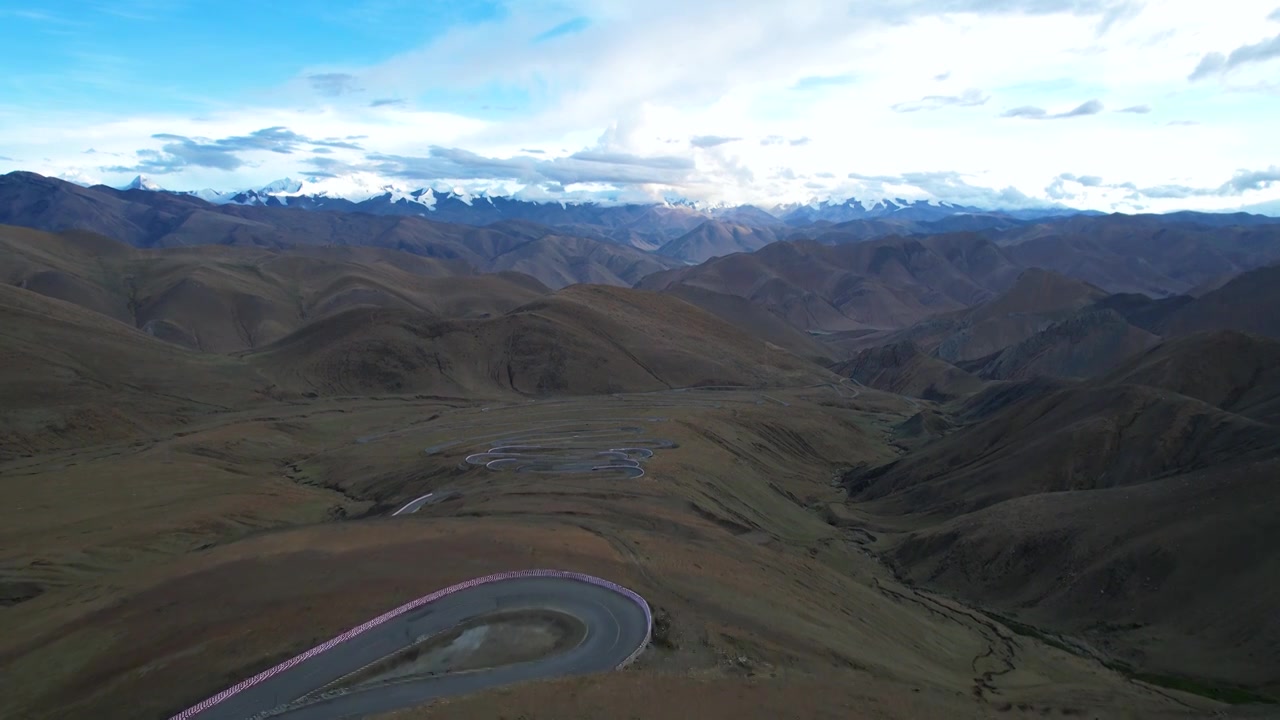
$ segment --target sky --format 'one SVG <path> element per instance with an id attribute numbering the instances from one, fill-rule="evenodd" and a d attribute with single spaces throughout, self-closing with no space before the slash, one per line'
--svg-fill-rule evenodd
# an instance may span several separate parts
<path id="1" fill-rule="evenodd" d="M 890 197 L 1013 209 L 1051 205 L 1108 211 L 1235 210 L 1280 213 L 1280 0 L 796 0 L 450 0 L 238 3 L 185 0 L 0 1 L 0 172 L 27 170 L 84 183 L 124 184 L 139 173 L 170 190 L 242 190 L 292 176 L 318 191 L 365 197 L 385 186 L 510 194 L 530 200 L 664 201 L 760 205 Z"/>

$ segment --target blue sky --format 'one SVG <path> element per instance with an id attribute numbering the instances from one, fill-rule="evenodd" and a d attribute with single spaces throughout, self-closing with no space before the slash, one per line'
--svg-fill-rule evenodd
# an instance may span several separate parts
<path id="1" fill-rule="evenodd" d="M 769 204 L 848 196 L 930 198 L 983 205 L 1060 203 L 1106 210 L 1280 208 L 1280 144 L 1272 119 L 1280 116 L 1280 0 L 1241 0 L 1215 5 L 1189 0 L 818 0 L 789 4 L 768 0 L 542 0 L 217 3 L 188 0 L 78 0 L 37 3 L 0 0 L 0 171 L 26 169 L 85 182 L 123 183 L 139 172 L 172 189 L 253 187 L 288 175 L 306 180 L 309 189 L 355 196 L 393 187 L 437 186 L 551 199 L 684 197 L 709 202 Z"/>
<path id="2" fill-rule="evenodd" d="M 0 44 L 11 58 L 23 58 L 22 66 L 0 76 L 0 93 L 12 103 L 73 108 L 84 102 L 98 109 L 145 108 L 166 111 L 186 111 L 242 102 L 255 91 L 282 85 L 302 73 L 330 66 L 368 66 L 427 43 L 456 27 L 500 20 L 505 10 L 502 4 L 490 1 L 417 2 L 386 0 L 345 5 L 287 0 L 248 4 L 201 2 L 190 0 L 74 0 L 50 3 L 0 2 Z"/>

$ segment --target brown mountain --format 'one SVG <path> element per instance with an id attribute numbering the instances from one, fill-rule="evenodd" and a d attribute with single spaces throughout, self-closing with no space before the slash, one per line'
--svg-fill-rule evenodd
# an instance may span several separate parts
<path id="1" fill-rule="evenodd" d="M 5 397 L 0 419 L 0 459 L 61 447 L 91 445 L 138 434 L 168 431 L 200 415 L 246 405 L 272 392 L 270 381 L 225 358 L 188 351 L 78 305 L 0 283 L 0 396 Z"/>
<path id="2" fill-rule="evenodd" d="M 1108 378 L 1107 382 L 1144 385 L 1172 391 L 1263 422 L 1280 425 L 1280 341 L 1232 331 L 1220 331 L 1194 335 L 1169 341 L 1148 353 L 1137 355 L 1116 369 Z"/>
<path id="3" fill-rule="evenodd" d="M 1020 402 L 943 443 L 861 479 L 856 498 L 879 501 L 904 512 L 934 511 L 960 514 L 1029 494 L 1085 490 L 1142 483 L 1168 474 L 1241 460 L 1248 453 L 1274 453 L 1280 431 L 1196 400 L 1148 387 L 1092 383 Z M 957 469 L 939 474 L 936 469 L 949 466 Z"/>
<path id="4" fill-rule="evenodd" d="M 550 287 L 559 288 L 578 283 L 601 284 L 630 287 L 646 276 L 669 268 L 672 263 L 648 253 L 630 247 L 598 242 L 585 238 L 552 234 L 516 246 L 491 258 L 482 265 L 486 271 L 512 271 L 524 273 L 537 278 Z"/>
<path id="5" fill-rule="evenodd" d="M 761 306 L 739 296 L 726 294 L 688 285 L 677 285 L 663 292 L 701 308 L 747 334 L 783 348 L 799 356 L 816 360 L 823 364 L 830 362 L 831 348 L 807 333 L 801 331 Z"/>
<path id="6" fill-rule="evenodd" d="M 406 310 L 356 309 L 317 322 L 245 358 L 285 387 L 328 394 L 358 394 L 372 391 L 419 392 L 448 395 L 501 392 L 528 394 L 589 394 L 644 391 L 701 385 L 736 385 L 759 386 L 820 382 L 830 377 L 822 368 L 741 332 L 696 307 L 672 297 L 628 289 L 584 285 L 572 287 L 499 316 L 477 320 L 445 320 Z"/>
<path id="7" fill-rule="evenodd" d="M 1135 294 L 1106 295 L 1096 287 L 1042 270 L 1028 270 L 1008 292 L 970 310 L 935 317 L 888 337 L 890 343 L 909 341 L 988 380 L 1026 379 L 1039 375 L 1086 378 L 1104 374 L 1159 343 L 1161 335 L 1174 336 L 1207 330 L 1238 329 L 1280 337 L 1280 325 L 1272 326 L 1269 314 L 1257 310 L 1280 300 L 1272 297 L 1280 288 L 1280 265 L 1251 270 L 1201 297 L 1179 296 L 1157 299 Z M 872 335 L 845 344 L 868 345 L 885 342 L 884 338 Z"/>
<path id="8" fill-rule="evenodd" d="M 275 250 L 250 247 L 206 246 L 140 250 L 88 233 L 72 231 L 59 236 L 0 225 L 0 281 L 71 302 L 133 326 L 156 337 L 191 348 L 215 352 L 228 352 L 265 345 L 317 319 L 354 307 L 388 307 L 414 310 L 444 317 L 483 316 L 502 313 L 550 292 L 534 278 L 513 273 L 475 276 L 465 264 L 375 248 L 339 247 Z"/>
<path id="9" fill-rule="evenodd" d="M 228 205 L 214 206 L 192 197 L 136 190 L 123 192 L 100 186 L 88 188 L 30 173 L 16 172 L 0 176 L 0 223 L 50 231 L 85 230 L 138 247 L 155 248 L 202 245 L 238 245 L 278 249 L 305 246 L 365 246 L 398 250 L 428 257 L 463 262 L 479 272 L 501 271 L 516 266 L 554 288 L 578 282 L 607 282 L 630 286 L 648 273 L 680 263 L 612 242 L 586 238 L 547 240 L 550 230 L 521 220 L 483 228 L 435 222 L 420 217 L 303 210 L 297 208 Z"/>
<path id="10" fill-rule="evenodd" d="M 990 359 L 997 353 L 1026 340 L 1106 296 L 1105 292 L 1089 284 L 1037 268 L 1031 268 L 1019 273 L 1012 286 L 990 299 L 965 309 L 938 315 L 889 335 L 869 335 L 843 344 L 854 348 L 911 342 L 927 353 L 954 364 Z"/>
<path id="11" fill-rule="evenodd" d="M 261 349 L 225 356 L 186 349 L 80 305 L 0 283 L 0 312 L 4 341 L 0 346 L 0 390 L 6 401 L 0 417 L 0 456 L 5 457 L 165 432 L 208 414 L 308 396 L 426 393 L 471 397 L 591 394 L 646 391 L 700 385 L 805 385 L 827 382 L 833 377 L 819 366 L 736 329 L 692 305 L 672 297 L 607 286 L 578 286 L 505 312 L 488 316 L 458 309 L 478 306 L 474 295 L 459 294 L 451 318 L 404 306 L 382 307 L 354 304 L 315 320 Z M 444 282 L 467 280 L 466 293 L 509 292 L 512 281 L 488 275 L 481 278 L 442 278 Z"/>
<path id="12" fill-rule="evenodd" d="M 700 263 L 712 258 L 740 252 L 752 252 L 780 239 L 776 228 L 747 226 L 724 221 L 709 220 L 688 233 L 662 246 L 657 252 L 661 255 L 690 263 Z"/>
<path id="13" fill-rule="evenodd" d="M 1280 338 L 1280 317 L 1272 310 L 1280 305 L 1280 265 L 1273 265 L 1242 273 L 1219 288 L 1194 299 L 1169 313 L 1159 324 L 1162 334 L 1174 336 L 1214 330 L 1235 330 Z"/>
<path id="14" fill-rule="evenodd" d="M 695 267 L 654 274 L 641 281 L 640 288 L 660 290 L 686 285 L 747 298 L 801 329 L 827 331 L 903 327 L 931 315 L 964 308 L 990 298 L 1011 285 L 1020 270 L 993 244 L 980 236 L 967 234 L 912 238 L 893 238 L 832 247 L 812 241 L 776 242 L 752 254 L 736 254 L 714 259 Z"/>
<path id="15" fill-rule="evenodd" d="M 1026 266 L 1037 266 L 1089 282 L 1110 292 L 1139 293 L 1155 297 L 1183 294 L 1220 278 L 1280 261 L 1280 224 L 1230 224 L 1231 218 L 1210 226 L 1204 218 L 1150 215 L 1110 215 L 1097 217 L 1079 216 L 1045 221 L 997 235 L 998 240 L 1011 259 Z"/>
<path id="16" fill-rule="evenodd" d="M 565 217 L 543 216 L 542 212 L 533 213 L 532 220 L 554 228 L 554 233 L 584 237 L 632 247 L 644 251 L 654 251 L 691 230 L 705 220 L 705 216 L 689 208 L 656 205 L 598 206 L 594 205 L 582 206 L 566 207 Z M 551 206 L 552 215 L 561 207 L 557 204 Z M 545 212 L 546 204 L 538 208 Z"/>
<path id="17" fill-rule="evenodd" d="M 1166 343 L 1103 380 L 1063 387 L 1043 386 L 1009 394 L 1017 383 L 999 388 L 1011 402 L 991 404 L 985 417 L 891 464 L 848 474 L 846 480 L 854 505 L 886 527 L 904 528 L 887 540 L 890 556 L 903 574 L 1054 633 L 1065 633 L 1143 672 L 1213 681 L 1242 680 L 1262 689 L 1280 687 L 1280 623 L 1270 608 L 1280 602 L 1280 546 L 1266 539 L 1280 537 L 1280 523 L 1271 509 L 1280 499 L 1280 428 L 1233 412 L 1232 407 L 1272 419 L 1275 380 L 1256 373 L 1275 350 L 1266 341 L 1228 337 Z M 1227 405 L 1223 408 L 1169 389 L 1184 388 Z M 1219 358 L 1219 368 L 1204 363 L 1211 354 Z M 1249 347 L 1238 354 L 1214 352 Z"/>
<path id="18" fill-rule="evenodd" d="M 867 386 L 903 395 L 941 401 L 978 392 L 984 383 L 979 378 L 938 358 L 927 355 L 910 341 L 863 350 L 849 360 L 832 366 L 832 372 L 851 378 Z"/>
<path id="19" fill-rule="evenodd" d="M 989 301 L 954 316 L 954 330 L 941 339 L 935 349 L 939 357 L 954 362 L 981 358 L 1025 340 L 1059 320 L 1105 296 L 1105 292 L 1086 283 L 1033 267 L 1020 274 L 1012 288 Z M 937 332 L 934 325 L 929 331 Z"/>
<path id="20" fill-rule="evenodd" d="M 1113 310 L 1123 316 L 1127 322 L 1154 334 L 1160 334 L 1166 318 L 1185 304 L 1192 302 L 1194 298 L 1188 295 L 1178 295 L 1164 298 L 1154 299 L 1146 295 L 1131 293 L 1117 293 L 1104 298 L 1091 307 L 1095 309 Z"/>
<path id="21" fill-rule="evenodd" d="M 1055 323 L 1031 336 L 1002 350 L 983 364 L 976 374 L 987 379 L 1016 380 L 1042 376 L 1088 378 L 1100 375 L 1114 368 L 1123 361 L 1158 344 L 1160 338 L 1125 321 L 1123 317 L 1114 311 L 1087 309 Z"/>

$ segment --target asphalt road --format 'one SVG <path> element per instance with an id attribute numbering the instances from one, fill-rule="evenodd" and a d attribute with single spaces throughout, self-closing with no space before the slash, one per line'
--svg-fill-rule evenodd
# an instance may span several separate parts
<path id="1" fill-rule="evenodd" d="M 611 670 L 620 664 L 647 641 L 648 622 L 644 609 L 631 599 L 613 590 L 573 579 L 532 577 L 511 579 L 475 587 L 446 596 L 367 631 L 239 693 L 193 717 L 203 720 L 241 720 L 252 717 L 278 717 L 290 720 L 334 720 L 385 712 L 440 698 L 518 682 Z M 317 702 L 281 709 L 287 704 L 426 637 L 440 633 L 476 616 L 525 609 L 548 609 L 572 615 L 582 621 L 587 629 L 585 639 L 575 648 L 545 659 L 484 670 L 428 677 L 330 696 Z"/>

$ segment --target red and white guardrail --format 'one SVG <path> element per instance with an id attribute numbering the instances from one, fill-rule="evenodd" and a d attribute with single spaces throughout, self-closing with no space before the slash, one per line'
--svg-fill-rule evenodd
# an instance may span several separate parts
<path id="1" fill-rule="evenodd" d="M 544 577 L 568 579 L 600 586 L 626 596 L 638 605 L 644 612 L 646 621 L 646 633 L 644 642 L 615 668 L 622 669 L 637 659 L 651 640 L 653 621 L 649 605 L 641 596 L 629 589 L 607 580 L 575 572 L 542 569 L 505 572 L 469 580 L 434 592 L 405 604 L 345 632 L 299 655 L 238 683 L 173 716 L 169 720 L 187 720 L 241 692 L 363 633 L 403 614 L 421 607 L 445 596 L 481 585 L 521 578 Z"/>

